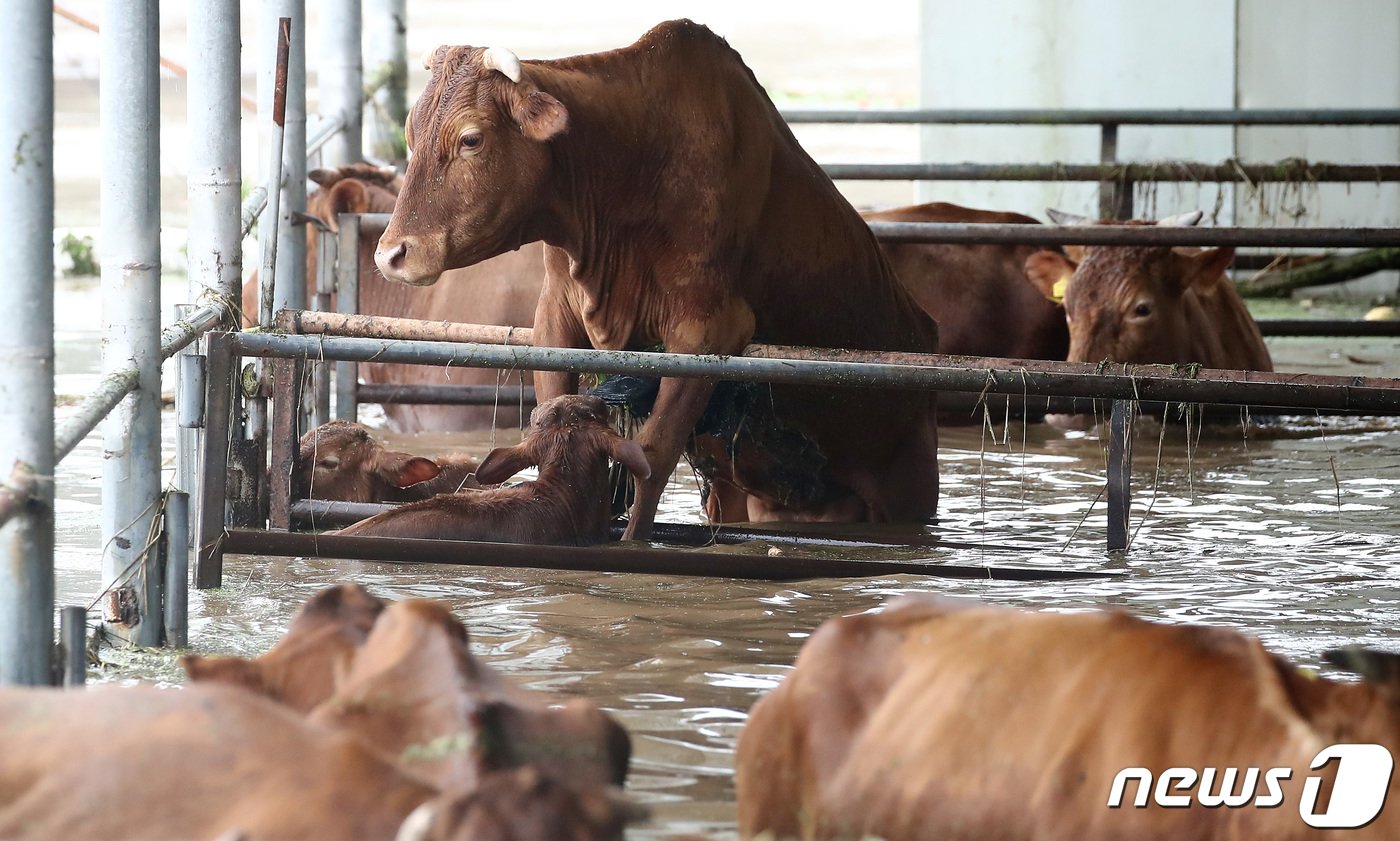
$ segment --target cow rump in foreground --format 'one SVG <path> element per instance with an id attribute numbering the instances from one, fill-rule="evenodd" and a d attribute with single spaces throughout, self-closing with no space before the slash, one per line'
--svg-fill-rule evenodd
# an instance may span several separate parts
<path id="1" fill-rule="evenodd" d="M 1367 677 L 1363 683 L 1341 683 L 1304 672 L 1233 629 L 1152 624 L 1120 612 L 1028 613 L 949 599 L 910 596 L 882 611 L 825 622 L 804 646 L 792 674 L 753 707 L 736 749 L 736 782 L 741 836 L 816 839 L 878 837 L 894 841 L 1213 841 L 1226 838 L 1289 841 L 1322 836 L 1299 817 L 1305 778 L 1320 775 L 1328 787 L 1337 765 L 1316 772 L 1308 767 L 1322 748 L 1339 743 L 1376 743 L 1400 751 L 1400 658 L 1360 648 L 1328 653 L 1328 658 Z M 1282 808 L 1207 808 L 1192 794 L 1182 806 L 1133 808 L 1138 783 L 1128 784 L 1122 808 L 1107 807 L 1122 769 L 1148 768 L 1156 792 L 1167 769 L 1273 768 L 1290 768 Z M 1345 835 L 1359 840 L 1400 838 L 1397 778 L 1391 777 L 1387 808 L 1366 828 Z M 1218 795 L 1223 781 L 1217 775 L 1209 793 Z"/>
<path id="2" fill-rule="evenodd" d="M 869 229 L 798 143 L 741 58 L 720 38 L 688 20 L 661 24 L 626 49 L 559 60 L 521 62 L 506 50 L 440 46 L 430 59 L 431 80 L 411 111 L 405 133 L 413 152 L 396 210 L 375 257 L 386 278 L 416 285 L 432 284 L 445 270 L 477 262 L 536 240 L 546 241 L 546 281 L 536 314 L 534 340 L 539 345 L 631 350 L 660 344 L 671 352 L 736 354 L 749 342 L 921 352 L 936 351 L 936 328 L 899 284 Z M 815 518 L 910 522 L 934 515 L 937 497 L 936 440 L 931 393 L 774 385 L 770 395 L 777 415 L 812 441 L 825 462 L 810 490 L 797 494 L 761 471 L 718 460 L 709 478 L 730 483 L 757 500 L 761 519 Z M 626 536 L 648 537 L 660 495 L 714 386 L 713 379 L 664 379 L 653 416 L 637 435 L 651 465 L 651 478 L 640 483 Z M 577 391 L 577 375 L 536 372 L 540 400 Z"/>

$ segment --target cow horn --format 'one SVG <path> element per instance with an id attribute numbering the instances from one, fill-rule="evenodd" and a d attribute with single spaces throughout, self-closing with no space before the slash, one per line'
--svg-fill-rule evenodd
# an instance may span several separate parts
<path id="1" fill-rule="evenodd" d="M 513 82 L 520 83 L 522 70 L 519 58 L 510 50 L 499 47 L 490 47 L 485 50 L 482 59 L 482 64 L 486 69 L 499 71 Z"/>
<path id="2" fill-rule="evenodd" d="M 1184 213 L 1161 219 L 1155 224 L 1162 227 L 1194 227 L 1203 218 L 1203 211 L 1199 210 L 1195 210 L 1190 212 Z"/>
<path id="3" fill-rule="evenodd" d="M 1083 225 L 1090 225 L 1096 222 L 1092 219 L 1052 208 L 1047 208 L 1046 212 L 1048 216 L 1055 224 L 1064 226 Z"/>
<path id="4" fill-rule="evenodd" d="M 435 810 L 433 802 L 425 802 L 419 806 L 405 818 L 395 837 L 395 841 L 425 841 L 435 817 Z"/>

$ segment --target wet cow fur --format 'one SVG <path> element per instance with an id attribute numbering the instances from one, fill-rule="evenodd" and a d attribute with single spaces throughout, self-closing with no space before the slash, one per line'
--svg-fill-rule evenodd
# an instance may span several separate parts
<path id="1" fill-rule="evenodd" d="M 536 314 L 534 340 L 541 345 L 629 350 L 661 345 L 671 352 L 735 354 L 750 342 L 920 352 L 937 350 L 937 330 L 900 285 L 868 227 L 797 141 L 738 54 L 709 30 L 688 20 L 659 24 L 631 46 L 598 54 L 522 63 L 496 50 L 441 46 L 430 59 L 431 80 L 411 111 L 405 133 L 413 152 L 395 213 L 375 256 L 387 278 L 418 285 L 435 283 L 444 270 L 482 260 L 536 240 L 546 241 L 546 282 Z M 745 474 L 743 492 L 757 497 L 765 518 L 918 521 L 934 515 L 937 501 L 936 433 L 932 393 L 774 385 L 769 396 L 780 418 L 814 443 L 825 461 L 815 493 L 794 502 L 761 471 Z M 655 411 L 637 436 L 651 465 L 651 478 L 640 482 L 626 537 L 648 537 L 659 497 L 714 386 L 713 380 L 666 378 Z M 540 399 L 577 392 L 576 374 L 536 372 Z M 720 459 L 715 474 L 732 473 Z"/>
<path id="2" fill-rule="evenodd" d="M 326 423 L 302 435 L 293 469 L 293 497 L 362 503 L 402 502 L 427 499 L 439 494 L 482 488 L 474 476 L 479 464 L 470 457 L 458 454 L 428 458 L 388 449 L 375 439 L 368 428 L 358 423 L 338 420 Z"/>
<path id="3" fill-rule="evenodd" d="M 504 488 L 492 488 L 468 494 L 442 495 L 384 512 L 340 531 L 345 535 L 405 537 L 568 545 L 586 545 L 606 541 L 610 511 L 609 458 L 625 466 L 639 479 L 645 479 L 651 470 L 638 443 L 618 436 L 609 426 L 607 406 L 595 396 L 563 395 L 540 404 L 532 413 L 530 431 L 519 445 L 494 450 L 480 463 L 475 476 L 484 484 L 500 483 L 526 467 L 538 466 L 538 480 Z"/>
<path id="4" fill-rule="evenodd" d="M 1032 613 L 926 596 L 900 599 L 884 611 L 829 620 L 805 644 L 790 675 L 753 707 L 736 749 L 740 836 L 821 839 L 876 837 L 897 841 L 1213 841 L 1224 838 L 1293 841 L 1322 836 L 1299 817 L 1300 791 L 1307 776 L 1335 773 L 1308 769 L 1319 749 L 1338 743 L 1375 743 L 1400 751 L 1400 657 L 1357 648 L 1328 653 L 1328 659 L 1364 675 L 1361 683 L 1340 682 L 1305 672 L 1236 631 L 1218 627 L 1153 624 L 1116 611 L 1069 614 Z M 1193 798 L 1189 807 L 1106 808 L 1115 778 L 1124 767 L 1145 767 L 1158 776 L 1170 768 L 1266 768 L 1291 767 L 1282 808 L 1206 808 Z M 1372 825 L 1344 834 L 1359 840 L 1400 838 L 1399 777 L 1391 776 L 1387 806 Z"/>
<path id="5" fill-rule="evenodd" d="M 282 703 L 299 712 L 308 712 L 333 694 L 336 677 L 347 671 L 355 652 L 365 641 L 385 604 L 358 584 L 343 584 L 319 592 L 299 608 L 285 633 L 271 649 L 256 658 L 190 655 L 180 658 L 188 678 L 196 682 L 216 682 L 237 685 Z"/>
<path id="6" fill-rule="evenodd" d="M 373 256 L 375 237 L 360 237 L 359 310 L 363 314 L 509 326 L 531 327 L 543 280 L 543 247 L 533 244 L 473 267 L 450 272 L 451 285 L 429 291 L 386 282 L 375 266 Z M 307 213 L 324 224 L 332 235 L 338 231 L 338 213 L 391 213 L 401 182 L 395 172 L 367 164 L 356 164 L 333 169 L 314 170 L 308 177 L 320 186 L 307 197 Z M 386 404 L 382 407 L 391 428 L 398 432 L 455 431 L 496 427 L 519 427 L 525 417 L 516 404 L 505 402 L 498 406 L 471 406 Z M 482 385 L 520 385 L 522 371 L 369 363 L 358 366 L 364 382 L 377 384 Z M 319 236 L 326 235 L 315 222 L 307 223 L 307 263 L 308 307 L 316 286 Z M 251 326 L 258 313 L 258 289 L 256 272 L 243 287 L 244 326 Z"/>

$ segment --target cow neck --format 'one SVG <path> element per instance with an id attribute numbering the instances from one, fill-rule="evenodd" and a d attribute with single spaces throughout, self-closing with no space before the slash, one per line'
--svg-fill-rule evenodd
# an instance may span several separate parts
<path id="1" fill-rule="evenodd" d="M 645 75 L 622 69 L 584 73 L 560 68 L 541 67 L 539 86 L 564 102 L 569 110 L 569 131 L 551 143 L 553 171 L 551 191 L 537 232 L 546 243 L 562 250 L 569 257 L 569 276 L 582 296 L 581 315 L 595 347 L 626 348 L 642 312 L 653 261 L 645 257 L 665 252 L 665 219 L 658 216 L 663 165 L 668 152 L 662 127 L 668 124 L 655 113 L 657 103 L 646 95 Z M 655 199 L 642 202 L 629 201 L 634 195 Z"/>

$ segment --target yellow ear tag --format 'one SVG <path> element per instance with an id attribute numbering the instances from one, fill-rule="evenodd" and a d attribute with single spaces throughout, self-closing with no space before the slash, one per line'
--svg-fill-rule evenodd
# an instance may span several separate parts
<path id="1" fill-rule="evenodd" d="M 1066 274 L 1053 284 L 1050 297 L 1055 303 L 1060 304 L 1064 301 L 1068 283 L 1070 279 L 1070 275 Z"/>

